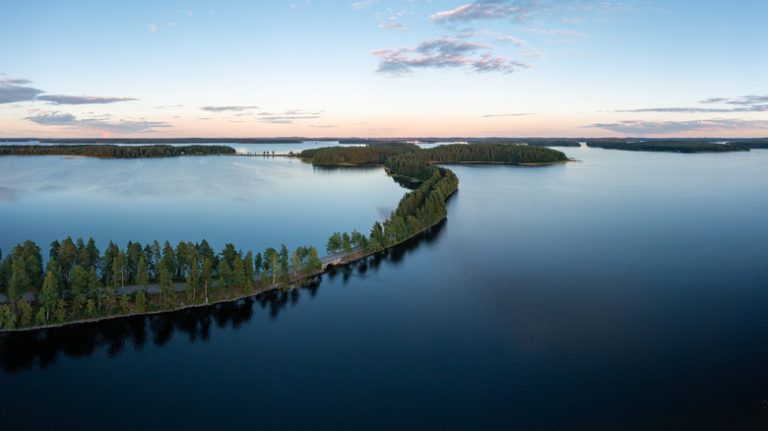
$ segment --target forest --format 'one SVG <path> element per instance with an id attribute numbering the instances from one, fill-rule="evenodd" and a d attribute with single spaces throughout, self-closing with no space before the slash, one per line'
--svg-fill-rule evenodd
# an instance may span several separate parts
<path id="1" fill-rule="evenodd" d="M 565 162 L 569 159 L 564 153 L 547 148 L 525 145 L 495 144 L 486 143 L 468 144 L 454 144 L 442 145 L 429 149 L 423 149 L 417 145 L 400 143 L 392 144 L 369 145 L 364 147 L 333 147 L 305 150 L 300 153 L 300 157 L 316 165 L 341 165 L 386 164 L 387 160 L 395 157 L 416 159 L 432 163 L 493 163 L 516 164 L 541 164 Z"/>
<path id="2" fill-rule="evenodd" d="M 302 143 L 307 139 L 301 138 L 0 138 L 0 142 L 33 142 L 59 144 L 167 144 L 249 144 Z"/>
<path id="3" fill-rule="evenodd" d="M 675 152 L 680 153 L 690 153 L 748 151 L 748 148 L 740 145 L 724 144 L 709 142 L 690 140 L 651 140 L 635 141 L 620 139 L 587 140 L 588 147 L 633 151 Z"/>
<path id="4" fill-rule="evenodd" d="M 87 240 L 67 238 L 50 244 L 45 266 L 40 247 L 30 240 L 18 245 L 0 262 L 0 289 L 7 300 L 0 304 L 0 328 L 11 329 L 58 324 L 75 321 L 177 309 L 196 304 L 204 304 L 254 294 L 264 287 L 285 283 L 321 271 L 322 265 L 315 247 L 300 247 L 290 253 L 285 245 L 254 254 L 235 249 L 234 244 L 226 244 L 222 252 L 216 253 L 205 240 L 195 243 L 181 241 L 174 247 L 169 242 L 144 244 L 129 241 L 123 249 L 111 241 L 101 253 L 93 239 Z"/>
<path id="5" fill-rule="evenodd" d="M 211 145 L 189 145 L 183 146 L 161 145 L 128 146 L 108 145 L 2 145 L 0 149 L 0 156 L 52 155 L 79 156 L 101 158 L 154 158 L 199 155 L 231 155 L 236 153 L 235 149 L 227 146 Z"/>

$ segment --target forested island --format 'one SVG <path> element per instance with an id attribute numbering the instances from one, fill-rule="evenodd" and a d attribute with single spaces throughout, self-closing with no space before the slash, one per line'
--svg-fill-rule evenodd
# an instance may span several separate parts
<path id="1" fill-rule="evenodd" d="M 463 163 L 495 163 L 519 165 L 527 165 L 561 163 L 569 160 L 564 153 L 547 148 L 522 145 L 492 144 L 455 144 L 443 145 L 428 149 L 422 148 L 416 145 L 401 143 L 370 145 L 363 147 L 332 147 L 304 150 L 298 155 L 303 159 L 310 161 L 314 164 L 330 166 L 383 164 L 387 166 L 397 160 L 423 161 L 429 164 L 434 163 L 442 164 Z"/>
<path id="2" fill-rule="evenodd" d="M 107 146 L 117 144 L 124 146 L 152 145 L 156 146 L 190 144 L 189 147 L 196 147 L 200 144 L 272 144 L 289 143 L 294 144 L 312 141 L 316 142 L 327 141 L 342 144 L 362 144 L 366 146 L 383 146 L 412 145 L 416 143 L 431 144 L 445 143 L 449 144 L 459 142 L 474 145 L 502 144 L 512 146 L 545 147 L 578 147 L 584 144 L 590 147 L 619 150 L 688 153 L 748 151 L 752 149 L 768 149 L 768 138 L 737 138 L 731 139 L 679 138 L 522 138 L 492 137 L 440 137 L 384 138 L 326 138 L 280 137 L 278 138 L 86 138 L 43 139 L 33 138 L 0 138 L 0 143 L 23 143 L 33 141 L 46 144 L 58 144 L 63 147 L 90 146 Z M 6 146 L 0 145 L 0 155 L 14 154 L 6 152 Z M 26 155 L 44 155 L 48 153 L 35 153 L 33 149 L 28 149 Z M 13 145 L 17 147 L 44 147 L 34 144 L 28 145 Z M 196 154 L 208 154 L 202 152 Z"/>
<path id="3" fill-rule="evenodd" d="M 308 139 L 293 137 L 278 137 L 276 138 L 0 138 L 0 142 L 36 142 L 49 144 L 258 144 L 302 143 Z"/>
<path id="4" fill-rule="evenodd" d="M 663 138 L 515 138 L 489 137 L 483 138 L 463 137 L 454 137 L 450 138 L 409 138 L 387 139 L 367 139 L 363 138 L 355 139 L 347 138 L 338 140 L 342 143 L 358 143 L 387 145 L 410 142 L 429 143 L 454 142 L 463 142 L 474 145 L 483 144 L 523 145 L 537 147 L 578 147 L 583 143 L 589 147 L 633 151 L 672 152 L 685 153 L 719 152 L 747 151 L 751 149 L 763 149 L 768 148 L 768 138 L 709 139 L 695 138 L 681 138 L 677 139 Z"/>
<path id="5" fill-rule="evenodd" d="M 667 152 L 686 153 L 716 153 L 740 151 L 749 151 L 750 147 L 740 143 L 721 143 L 693 140 L 632 140 L 599 139 L 585 141 L 589 147 L 620 150 L 633 151 Z"/>
<path id="6" fill-rule="evenodd" d="M 227 146 L 215 145 L 188 145 L 184 146 L 160 145 L 127 146 L 111 145 L 94 145 L 86 144 L 84 145 L 10 145 L 0 146 L 0 156 L 58 155 L 103 158 L 153 158 L 204 155 L 235 155 L 237 150 Z"/>

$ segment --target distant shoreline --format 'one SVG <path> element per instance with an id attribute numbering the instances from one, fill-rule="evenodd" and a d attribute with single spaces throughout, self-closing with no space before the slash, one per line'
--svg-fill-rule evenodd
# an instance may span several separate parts
<path id="1" fill-rule="evenodd" d="M 491 144 L 508 144 L 527 145 L 537 147 L 580 147 L 583 143 L 586 147 L 631 151 L 685 153 L 717 153 L 743 151 L 768 148 L 768 138 L 584 138 L 571 138 L 459 137 L 441 138 L 435 137 L 359 138 L 328 137 L 320 138 L 302 137 L 242 138 L 199 138 L 195 137 L 177 138 L 50 138 L 15 137 L 11 138 L 0 138 L 0 144 L 24 143 L 33 142 L 40 144 L 83 145 L 130 145 L 221 144 L 256 145 L 265 144 L 302 144 L 316 142 L 336 142 L 340 145 L 430 144 L 444 144 L 455 143 L 476 144 L 480 143 Z"/>

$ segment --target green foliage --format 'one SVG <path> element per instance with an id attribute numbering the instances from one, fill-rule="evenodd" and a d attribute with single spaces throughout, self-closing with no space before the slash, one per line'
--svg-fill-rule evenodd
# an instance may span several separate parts
<path id="1" fill-rule="evenodd" d="M 56 301 L 56 305 L 53 312 L 53 318 L 54 322 L 59 323 L 64 323 L 67 319 L 67 304 L 65 300 L 60 298 Z"/>
<path id="2" fill-rule="evenodd" d="M 35 315 L 34 323 L 38 326 L 42 326 L 46 324 L 47 322 L 46 313 L 45 309 L 41 308 L 39 308 Z"/>
<path id="3" fill-rule="evenodd" d="M 440 163 L 496 163 L 519 164 L 531 164 L 550 163 L 566 161 L 568 156 L 559 151 L 543 147 L 522 145 L 476 143 L 478 144 L 461 144 L 443 145 L 429 149 L 425 149 L 420 155 L 423 160 Z"/>
<path id="4" fill-rule="evenodd" d="M 475 143 L 473 144 L 458 144 L 442 145 L 428 149 L 423 149 L 415 145 L 374 145 L 362 147 L 334 147 L 306 150 L 301 153 L 301 157 L 316 165 L 384 165 L 392 172 L 405 177 L 424 180 L 432 176 L 428 163 L 487 163 L 532 164 L 560 162 L 567 160 L 566 155 L 559 151 L 540 146 L 494 143 Z"/>
<path id="5" fill-rule="evenodd" d="M 201 279 L 205 292 L 205 302 L 208 303 L 208 290 L 211 285 L 212 287 L 213 277 L 212 271 L 213 265 L 213 261 L 207 257 L 204 257 L 203 260 L 201 272 Z"/>
<path id="6" fill-rule="evenodd" d="M 314 246 L 310 246 L 308 250 L 307 265 L 308 269 L 312 271 L 318 271 L 322 269 L 322 263 L 318 255 L 318 251 Z"/>
<path id="7" fill-rule="evenodd" d="M 137 313 L 142 313 L 146 311 L 147 301 L 146 294 L 144 290 L 140 290 L 135 293 L 134 298 L 135 308 Z"/>
<path id="8" fill-rule="evenodd" d="M 362 147 L 331 147 L 305 150 L 301 152 L 300 157 L 311 160 L 313 164 L 318 165 L 373 164 L 383 164 L 388 158 L 403 154 L 416 152 L 420 150 L 416 145 L 370 145 Z"/>
<path id="9" fill-rule="evenodd" d="M 243 260 L 244 271 L 245 275 L 245 283 L 242 288 L 249 290 L 253 290 L 254 286 L 254 277 L 255 279 L 253 253 L 249 251 L 245 256 Z"/>
<path id="10" fill-rule="evenodd" d="M 340 251 L 343 245 L 342 233 L 336 232 L 330 236 L 326 246 L 326 251 L 329 255 L 336 254 Z"/>
<path id="11" fill-rule="evenodd" d="M 165 305 L 167 301 L 173 293 L 173 285 L 169 270 L 166 265 L 160 265 L 159 284 L 160 291 L 161 295 L 162 304 Z"/>
<path id="12" fill-rule="evenodd" d="M 622 139 L 591 139 L 586 141 L 589 147 L 634 151 L 674 152 L 683 153 L 720 152 L 748 151 L 751 146 L 749 141 L 737 142 L 730 144 L 722 144 L 697 140 L 675 139 L 650 139 L 644 140 Z"/>
<path id="13" fill-rule="evenodd" d="M 129 297 L 128 295 L 120 295 L 119 298 L 118 303 L 121 315 L 122 314 L 129 314 L 130 310 L 130 306 Z"/>
<path id="14" fill-rule="evenodd" d="M 218 281 L 216 287 L 220 289 L 225 290 L 232 286 L 233 282 L 232 275 L 232 270 L 226 260 L 222 258 L 219 262 L 217 269 L 218 277 Z"/>
<path id="15" fill-rule="evenodd" d="M 96 302 L 92 299 L 88 299 L 86 303 L 85 310 L 85 316 L 88 318 L 92 319 L 98 316 L 98 312 Z"/>
<path id="16" fill-rule="evenodd" d="M 12 308 L 11 304 L 0 304 L 0 328 L 5 329 L 15 329 L 17 322 L 17 317 Z"/>
<path id="17" fill-rule="evenodd" d="M 235 255 L 233 267 L 232 272 L 232 284 L 237 287 L 242 288 L 246 285 L 247 278 L 244 267 L 243 260 L 237 255 Z"/>
<path id="18" fill-rule="evenodd" d="M 32 320 L 32 309 L 30 304 L 26 300 L 22 299 L 18 301 L 16 306 L 19 318 L 18 321 L 20 327 L 25 327 L 30 325 Z"/>
<path id="19" fill-rule="evenodd" d="M 279 276 L 282 281 L 287 282 L 290 277 L 290 264 L 289 253 L 287 248 L 285 244 L 282 243 L 279 255 Z"/>
<path id="20" fill-rule="evenodd" d="M 80 156 L 102 158 L 147 158 L 170 157 L 201 155 L 231 155 L 236 153 L 235 149 L 227 146 L 201 145 L 174 146 L 168 145 L 152 145 L 130 146 L 103 145 L 4 145 L 0 147 L 0 156 L 13 155 L 55 155 Z"/>
<path id="21" fill-rule="evenodd" d="M 149 285 L 149 273 L 145 258 L 143 255 L 139 257 L 137 265 L 136 282 L 140 287 L 142 291 L 146 291 L 146 290 Z"/>
<path id="22" fill-rule="evenodd" d="M 55 273 L 50 269 L 46 274 L 41 291 L 39 299 L 40 304 L 40 308 L 43 312 L 44 320 L 48 321 L 59 297 L 59 288 Z"/>

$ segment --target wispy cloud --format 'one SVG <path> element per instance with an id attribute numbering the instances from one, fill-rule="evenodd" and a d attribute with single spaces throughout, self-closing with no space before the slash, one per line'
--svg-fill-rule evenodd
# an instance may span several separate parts
<path id="1" fill-rule="evenodd" d="M 473 71 L 482 72 L 494 72 L 510 73 L 530 66 L 524 63 L 507 59 L 499 56 L 494 56 L 487 52 L 490 46 L 474 42 L 459 40 L 451 38 L 441 38 L 426 40 L 414 48 L 385 49 L 373 51 L 373 54 L 379 58 L 378 72 L 396 75 L 402 75 L 410 73 L 414 68 L 466 68 Z"/>
<path id="2" fill-rule="evenodd" d="M 46 94 L 37 97 L 37 100 L 46 101 L 56 105 L 62 105 L 66 104 L 68 105 L 91 104 L 107 104 L 128 101 L 133 101 L 137 100 L 136 98 L 122 97 L 111 97 L 89 96 L 50 95 Z"/>
<path id="3" fill-rule="evenodd" d="M 254 109 L 258 109 L 258 106 L 246 105 L 225 105 L 223 106 L 204 106 L 200 108 L 205 111 L 218 113 L 223 112 L 240 112 Z"/>
<path id="4" fill-rule="evenodd" d="M 768 95 L 748 95 L 743 97 L 733 98 L 715 97 L 702 100 L 699 103 L 707 106 L 677 107 L 657 107 L 620 110 L 617 112 L 646 113 L 650 112 L 665 113 L 733 113 L 756 112 L 768 112 Z M 710 105 L 724 105 L 726 106 L 714 107 Z"/>
<path id="5" fill-rule="evenodd" d="M 44 91 L 27 85 L 31 83 L 31 81 L 24 79 L 18 79 L 0 78 L 0 104 L 27 101 L 33 101 L 40 94 Z"/>
<path id="6" fill-rule="evenodd" d="M 713 119 L 682 121 L 645 121 L 627 120 L 609 123 L 598 123 L 585 126 L 591 128 L 599 128 L 625 134 L 640 135 L 654 135 L 675 134 L 687 132 L 709 132 L 743 130 L 764 130 L 768 129 L 768 121 L 761 120 L 728 119 L 718 118 Z"/>
<path id="7" fill-rule="evenodd" d="M 509 18 L 517 20 L 524 20 L 528 18 L 537 2 L 528 0 L 477 0 L 452 9 L 438 12 L 430 16 L 433 22 L 443 23 L 458 22 L 464 22 L 482 19 L 490 19 Z"/>
<path id="8" fill-rule="evenodd" d="M 322 111 L 291 110 L 278 113 L 270 112 L 259 112 L 257 118 L 260 121 L 273 124 L 290 124 L 298 120 L 317 119 L 322 117 Z"/>
<path id="9" fill-rule="evenodd" d="M 510 45 L 521 48 L 527 46 L 527 42 L 526 41 L 511 35 L 504 34 L 498 33 L 488 33 L 493 37 L 496 42 L 506 45 Z"/>
<path id="10" fill-rule="evenodd" d="M 152 23 L 148 24 L 146 26 L 147 31 L 154 33 L 155 32 L 159 31 L 161 28 L 162 27 L 158 24 Z"/>
<path id="11" fill-rule="evenodd" d="M 353 9 L 364 9 L 368 8 L 377 2 L 377 0 L 365 0 L 361 1 L 355 2 L 350 5 Z"/>
<path id="12" fill-rule="evenodd" d="M 737 98 L 710 98 L 700 102 L 703 103 L 724 103 L 732 105 L 751 105 L 753 106 L 761 104 L 768 104 L 768 95 L 748 95 Z"/>
<path id="13" fill-rule="evenodd" d="M 399 31 L 403 31 L 407 30 L 407 27 L 403 24 L 399 22 L 395 21 L 386 21 L 379 24 L 378 28 L 386 30 Z"/>
<path id="14" fill-rule="evenodd" d="M 157 128 L 166 128 L 171 126 L 167 123 L 163 122 L 141 120 L 135 121 L 130 120 L 110 121 L 100 118 L 91 118 L 79 119 L 75 116 L 69 113 L 55 111 L 38 113 L 25 118 L 35 123 L 48 126 L 57 126 L 83 128 L 110 132 L 122 134 L 127 133 L 142 133 L 155 132 Z"/>

